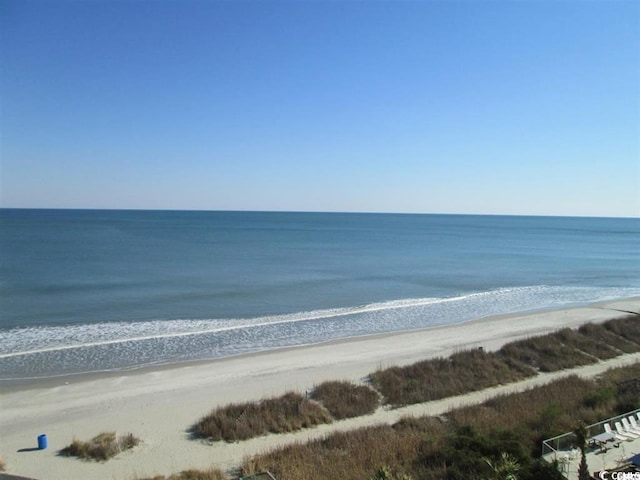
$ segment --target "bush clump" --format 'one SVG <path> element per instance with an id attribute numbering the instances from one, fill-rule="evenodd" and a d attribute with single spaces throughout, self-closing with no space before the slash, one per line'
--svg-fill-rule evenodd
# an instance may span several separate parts
<path id="1" fill-rule="evenodd" d="M 60 454 L 64 456 L 74 456 L 84 460 L 106 461 L 123 451 L 131 449 L 140 443 L 140 440 L 131 433 L 118 437 L 115 432 L 102 432 L 89 441 L 82 441 L 74 439 L 72 443 L 60 451 Z"/>
<path id="2" fill-rule="evenodd" d="M 311 398 L 323 404 L 335 419 L 339 420 L 373 413 L 377 408 L 379 404 L 379 397 L 377 393 L 369 387 L 362 385 L 356 385 L 349 382 L 333 381 L 329 381 L 321 384 L 315 388 L 311 394 Z"/>
<path id="3" fill-rule="evenodd" d="M 295 392 L 289 392 L 280 397 L 267 399 L 252 403 L 232 404 L 218 408 L 202 418 L 192 427 L 192 432 L 195 437 L 216 441 L 223 440 L 229 442 L 244 440 L 270 433 L 283 433 L 312 427 L 317 425 L 331 422 L 332 418 L 328 411 L 316 402 L 310 400 Z"/>

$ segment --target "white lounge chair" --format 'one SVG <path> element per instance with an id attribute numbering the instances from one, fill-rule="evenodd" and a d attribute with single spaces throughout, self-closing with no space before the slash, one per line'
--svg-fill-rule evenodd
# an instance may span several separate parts
<path id="1" fill-rule="evenodd" d="M 640 426 L 636 420 L 633 416 L 631 416 L 627 418 L 634 430 L 640 432 Z"/>
<path id="2" fill-rule="evenodd" d="M 615 424 L 616 432 L 620 435 L 629 437 L 633 439 L 640 437 L 640 435 L 629 431 L 625 430 L 621 423 L 622 422 L 615 422 L 614 426 Z"/>
<path id="3" fill-rule="evenodd" d="M 621 435 L 616 432 L 612 430 L 611 426 L 607 423 L 605 423 L 604 426 L 605 432 L 606 432 L 614 436 L 615 439 L 622 441 L 630 441 L 634 439 L 631 436 Z"/>
<path id="4" fill-rule="evenodd" d="M 624 431 L 637 436 L 640 436 L 640 429 L 637 428 L 632 425 L 630 421 L 626 418 L 622 418 L 621 421 Z"/>

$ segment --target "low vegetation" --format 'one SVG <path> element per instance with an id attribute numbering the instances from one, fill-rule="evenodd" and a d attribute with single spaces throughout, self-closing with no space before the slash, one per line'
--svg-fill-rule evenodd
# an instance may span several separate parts
<path id="1" fill-rule="evenodd" d="M 199 420 L 192 428 L 194 437 L 217 441 L 239 441 L 270 433 L 289 432 L 337 420 L 369 414 L 375 411 L 381 398 L 385 404 L 396 407 L 436 400 L 521 380 L 536 375 L 538 371 L 549 372 L 590 364 L 622 354 L 640 351 L 640 344 L 636 341 L 640 336 L 640 324 L 637 314 L 598 325 L 588 324 L 576 330 L 566 328 L 550 334 L 509 343 L 497 352 L 488 352 L 481 349 L 459 352 L 447 358 L 428 359 L 408 366 L 389 368 L 372 373 L 369 378 L 372 388 L 336 381 L 326 382 L 316 387 L 311 394 L 311 400 L 291 391 L 280 397 L 252 403 L 233 404 L 219 408 Z M 592 401 L 600 394 L 594 394 Z"/>
<path id="2" fill-rule="evenodd" d="M 595 339 L 590 336 L 585 334 L 585 330 L 575 330 L 566 328 L 554 333 L 565 346 L 570 345 L 578 350 L 599 360 L 605 360 L 619 356 L 622 352 L 605 342 Z"/>
<path id="3" fill-rule="evenodd" d="M 434 358 L 403 367 L 393 367 L 375 372 L 370 377 L 372 383 L 382 394 L 387 404 L 398 406 L 435 400 L 520 380 L 536 374 L 532 368 L 492 352 L 476 349 L 476 350 L 459 352 L 447 358 Z"/>
<path id="4" fill-rule="evenodd" d="M 269 469 L 279 480 L 323 480 L 327 478 L 356 479 L 378 479 L 380 471 L 391 475 L 382 478 L 450 480 L 493 478 L 496 470 L 517 466 L 519 480 L 558 480 L 562 478 L 554 466 L 539 460 L 541 440 L 551 436 L 573 430 L 581 423 L 587 424 L 640 407 L 640 397 L 635 389 L 640 385 L 640 363 L 609 371 L 598 379 L 586 380 L 573 376 L 521 393 L 496 398 L 481 405 L 457 409 L 440 418 L 429 417 L 406 419 L 392 426 L 380 426 L 339 433 L 305 444 L 290 445 L 269 453 L 252 457 L 243 463 L 243 474 Z"/>
<path id="5" fill-rule="evenodd" d="M 366 386 L 362 385 L 356 385 L 349 382 L 329 381 L 321 384 L 315 388 L 311 394 L 311 398 L 321 403 L 330 413 L 334 419 L 338 420 L 365 415 L 372 413 L 376 410 L 379 404 L 379 396 L 377 392 Z"/>
<path id="6" fill-rule="evenodd" d="M 60 451 L 60 455 L 67 456 L 74 456 L 84 460 L 106 461 L 123 451 L 129 450 L 139 444 L 140 440 L 133 435 L 129 434 L 117 437 L 115 432 L 102 432 L 89 441 L 82 441 L 74 439 L 72 443 Z"/>
<path id="7" fill-rule="evenodd" d="M 328 411 L 316 402 L 312 401 L 297 393 L 289 392 L 280 397 L 265 399 L 259 402 L 236 404 L 232 404 L 217 409 L 200 419 L 192 428 L 192 432 L 195 437 L 216 441 L 223 440 L 229 442 L 244 440 L 269 433 L 284 433 L 311 427 L 325 423 L 330 423 L 332 419 Z"/>
<path id="8" fill-rule="evenodd" d="M 604 325 L 591 323 L 581 326 L 578 330 L 581 334 L 592 339 L 601 344 L 606 344 L 614 349 L 624 353 L 634 353 L 640 351 L 640 344 L 636 343 L 640 337 L 636 337 L 633 341 L 628 341 L 625 337 L 615 333 L 607 326 L 611 327 L 619 320 L 615 320 Z M 632 329 L 638 321 L 631 321 L 634 319 L 630 318 L 621 320 L 627 325 L 627 329 Z"/>
<path id="9" fill-rule="evenodd" d="M 542 372 L 550 372 L 589 364 L 602 360 L 613 358 L 621 354 L 640 351 L 640 344 L 636 343 L 640 335 L 640 325 L 637 314 L 618 319 L 609 321 L 601 325 L 587 324 L 576 330 L 566 328 L 550 334 L 514 342 L 507 344 L 500 350 L 500 354 L 507 358 L 525 363 Z"/>
<path id="10" fill-rule="evenodd" d="M 639 315 L 629 315 L 629 316 L 609 321 L 603 324 L 606 329 L 632 343 L 636 345 L 636 351 L 640 350 L 640 345 L 638 345 L 638 339 L 640 339 L 640 322 L 638 321 Z"/>
<path id="11" fill-rule="evenodd" d="M 0 472 L 4 472 L 6 469 L 6 464 L 3 458 L 1 456 L 0 459 Z"/>
<path id="12" fill-rule="evenodd" d="M 587 324 L 576 330 L 566 328 L 550 334 L 508 343 L 497 352 L 486 352 L 481 349 L 461 352 L 446 358 L 429 359 L 405 367 L 393 367 L 377 371 L 370 376 L 371 383 L 382 395 L 386 404 L 397 406 L 426 402 L 520 380 L 540 372 L 549 372 L 591 364 L 623 354 L 640 351 L 640 344 L 636 342 L 640 336 L 639 317 L 635 315 L 607 322 L 601 325 Z"/>
<path id="13" fill-rule="evenodd" d="M 219 469 L 211 469 L 206 471 L 196 470 L 186 470 L 168 477 L 160 475 L 137 480 L 228 480 L 228 477 Z"/>
<path id="14" fill-rule="evenodd" d="M 543 372 L 550 372 L 596 363 L 598 359 L 581 351 L 574 345 L 564 343 L 558 332 L 551 334 L 513 342 L 506 345 L 499 352 L 502 356 L 514 359 L 523 363 L 530 365 L 537 370 Z"/>

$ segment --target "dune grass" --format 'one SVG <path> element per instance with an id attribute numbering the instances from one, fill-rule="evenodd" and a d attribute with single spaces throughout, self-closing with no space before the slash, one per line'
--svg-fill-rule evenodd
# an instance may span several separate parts
<path id="1" fill-rule="evenodd" d="M 242 468 L 243 474 L 268 469 L 280 480 L 323 480 L 327 478 L 356 479 L 373 479 L 380 470 L 394 472 L 395 477 L 408 479 L 457 480 L 468 479 L 471 471 L 479 478 L 493 478 L 486 461 L 498 462 L 505 452 L 520 465 L 520 478 L 524 480 L 554 480 L 562 478 L 554 467 L 539 460 L 541 440 L 560 433 L 574 430 L 581 423 L 587 424 L 640 407 L 640 398 L 632 391 L 625 391 L 626 385 L 638 383 L 629 380 L 640 378 L 640 363 L 631 366 L 608 371 L 598 379 L 585 380 L 575 376 L 562 379 L 524 392 L 496 398 L 476 406 L 456 409 L 439 418 L 429 417 L 405 419 L 392 426 L 379 426 L 338 433 L 304 444 L 294 444 L 246 459 Z M 589 398 L 608 388 L 612 393 L 594 404 Z"/>
<path id="2" fill-rule="evenodd" d="M 320 424 L 332 422 L 332 418 L 328 411 L 316 402 L 310 400 L 295 392 L 289 392 L 280 397 L 265 399 L 259 402 L 234 404 L 218 408 L 200 419 L 192 428 L 192 432 L 195 437 L 216 441 L 223 440 L 229 442 L 244 440 L 269 433 L 284 433 L 311 427 Z"/>
<path id="3" fill-rule="evenodd" d="M 558 332 L 546 335 L 512 342 L 502 347 L 499 353 L 505 357 L 511 358 L 529 365 L 542 372 L 550 372 L 596 363 L 598 359 L 581 351 L 574 345 L 564 343 Z"/>
<path id="4" fill-rule="evenodd" d="M 614 349 L 624 353 L 634 353 L 640 351 L 640 344 L 636 343 L 640 338 L 640 337 L 636 337 L 633 341 L 628 340 L 624 337 L 616 333 L 610 328 L 606 328 L 610 323 L 602 324 L 594 324 L 590 323 L 582 326 L 577 330 L 583 335 L 592 339 L 599 343 L 608 345 Z M 628 320 L 624 320 L 624 323 L 629 328 L 633 328 L 635 323 Z"/>
<path id="5" fill-rule="evenodd" d="M 559 340 L 565 345 L 571 345 L 585 354 L 590 355 L 600 360 L 604 360 L 616 357 L 622 353 L 621 351 L 608 344 L 606 341 L 602 341 L 586 334 L 587 329 L 576 329 L 565 328 L 555 333 Z M 587 324 L 594 327 L 594 324 Z"/>
<path id="6" fill-rule="evenodd" d="M 447 358 L 434 358 L 403 367 L 393 367 L 374 372 L 370 377 L 371 383 L 384 397 L 385 403 L 395 406 L 426 402 L 520 380 L 535 375 L 535 371 L 530 367 L 492 352 L 477 349 L 456 353 Z"/>
<path id="7" fill-rule="evenodd" d="M 550 334 L 512 342 L 505 345 L 497 352 L 486 352 L 478 350 L 460 352 L 449 357 L 426 360 L 405 367 L 393 367 L 374 372 L 370 377 L 371 384 L 380 392 L 386 404 L 398 406 L 424 402 L 461 394 L 501 384 L 517 381 L 540 372 L 551 372 L 591 364 L 623 354 L 640 351 L 640 344 L 636 342 L 640 336 L 640 316 L 634 315 L 600 324 L 587 324 L 577 329 L 565 328 Z"/>
<path id="8" fill-rule="evenodd" d="M 628 341 L 632 344 L 636 345 L 636 348 L 640 349 L 639 341 L 640 337 L 640 321 L 637 320 L 640 316 L 636 315 L 630 315 L 622 318 L 611 320 L 603 324 L 604 327 L 616 335 Z"/>
<path id="9" fill-rule="evenodd" d="M 140 440 L 131 433 L 118 437 L 115 432 L 102 432 L 89 441 L 82 441 L 74 439 L 72 443 L 60 451 L 60 455 L 67 456 L 74 456 L 84 460 L 106 461 L 123 451 L 131 449 L 140 443 Z"/>
<path id="10" fill-rule="evenodd" d="M 608 321 L 603 324 L 585 324 L 576 330 L 565 328 L 550 334 L 509 343 L 500 350 L 500 354 L 507 358 L 527 364 L 542 372 L 550 372 L 595 363 L 599 360 L 603 360 L 613 358 L 623 353 L 630 353 L 640 351 L 640 344 L 636 343 L 640 335 L 640 323 L 638 314 Z"/>
<path id="11" fill-rule="evenodd" d="M 378 393 L 367 386 L 354 384 L 349 382 L 333 381 L 329 381 L 321 384 L 314 388 L 311 394 L 311 398 L 321 403 L 330 413 L 334 419 L 338 420 L 370 414 L 376 410 L 379 404 L 379 397 Z"/>
<path id="12" fill-rule="evenodd" d="M 136 480 L 229 480 L 226 474 L 221 469 L 213 468 L 208 470 L 197 470 L 193 469 L 187 470 L 168 476 L 159 475 L 157 476 L 138 479 Z"/>

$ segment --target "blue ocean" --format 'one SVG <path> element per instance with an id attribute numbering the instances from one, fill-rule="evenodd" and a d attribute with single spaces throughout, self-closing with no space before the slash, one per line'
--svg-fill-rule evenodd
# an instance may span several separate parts
<path id="1" fill-rule="evenodd" d="M 596 301 L 640 295 L 640 219 L 390 214 L 160 211 L 50 210 L 0 209 L 0 380 L 12 380 L 117 370 L 216 358 L 357 336 L 409 330 L 463 322 L 489 315 L 585 304 Z"/>

